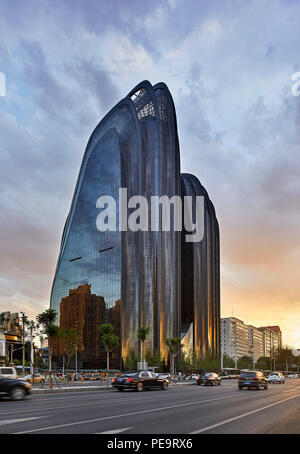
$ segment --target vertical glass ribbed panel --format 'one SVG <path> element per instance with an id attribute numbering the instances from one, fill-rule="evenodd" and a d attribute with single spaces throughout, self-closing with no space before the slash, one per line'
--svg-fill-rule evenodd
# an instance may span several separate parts
<path id="1" fill-rule="evenodd" d="M 187 174 L 182 174 L 182 194 L 192 196 L 193 200 L 197 196 L 204 196 L 204 236 L 202 242 L 190 243 L 185 243 L 184 238 L 185 232 L 182 233 L 182 324 L 194 321 L 194 349 L 197 354 L 203 357 L 209 353 L 215 357 L 219 355 L 220 351 L 219 321 L 220 319 L 220 285 L 219 230 L 214 208 L 205 189 L 194 175 Z"/>

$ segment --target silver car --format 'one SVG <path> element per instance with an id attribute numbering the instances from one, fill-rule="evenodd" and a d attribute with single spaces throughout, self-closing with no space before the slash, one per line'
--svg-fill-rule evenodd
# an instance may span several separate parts
<path id="1" fill-rule="evenodd" d="M 283 374 L 279 372 L 271 372 L 268 378 L 268 382 L 271 383 L 281 383 L 281 384 L 285 383 L 285 378 Z"/>

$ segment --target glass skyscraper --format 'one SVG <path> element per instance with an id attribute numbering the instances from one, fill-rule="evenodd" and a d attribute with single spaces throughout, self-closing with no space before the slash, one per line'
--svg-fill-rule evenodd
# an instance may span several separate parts
<path id="1" fill-rule="evenodd" d="M 146 350 L 150 352 L 159 351 L 163 359 L 167 358 L 166 338 L 175 337 L 189 338 L 189 345 L 201 356 L 210 351 L 214 357 L 219 354 L 220 280 L 219 247 L 219 230 L 214 208 L 206 191 L 195 176 L 180 173 L 180 158 L 175 109 L 171 95 L 166 85 L 162 83 L 152 86 L 147 80 L 137 86 L 106 115 L 96 127 L 90 138 L 85 151 L 70 210 L 63 232 L 60 251 L 51 293 L 51 305 L 60 315 L 60 302 L 74 289 L 88 283 L 91 294 L 104 298 L 107 321 L 113 320 L 119 325 L 114 328 L 120 336 L 119 367 L 130 352 L 138 353 L 137 329 L 141 326 L 150 326 L 150 333 L 145 343 Z M 127 188 L 127 200 L 139 194 L 149 200 L 153 196 L 181 196 L 204 196 L 204 238 L 196 243 L 185 243 L 185 232 L 176 231 L 173 223 L 175 214 L 171 209 L 170 229 L 165 231 L 159 226 L 157 230 L 117 231 L 98 232 L 95 220 L 100 211 L 96 206 L 97 199 L 102 196 L 111 196 L 119 203 L 119 188 Z M 109 316 L 117 306 L 120 313 L 118 317 Z"/>

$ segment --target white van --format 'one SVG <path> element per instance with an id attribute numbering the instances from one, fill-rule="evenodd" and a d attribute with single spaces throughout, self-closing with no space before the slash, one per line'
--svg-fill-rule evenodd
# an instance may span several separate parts
<path id="1" fill-rule="evenodd" d="M 15 367 L 8 366 L 7 366 L 0 367 L 0 377 L 4 378 L 8 378 L 17 379 L 17 373 Z"/>

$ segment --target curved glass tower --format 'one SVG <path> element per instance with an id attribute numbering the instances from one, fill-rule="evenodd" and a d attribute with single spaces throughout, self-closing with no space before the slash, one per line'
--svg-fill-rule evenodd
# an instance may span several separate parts
<path id="1" fill-rule="evenodd" d="M 220 354 L 220 336 L 219 332 L 220 314 L 220 271 L 219 228 L 213 204 L 210 200 L 207 192 L 196 177 L 190 174 L 182 174 L 182 193 L 186 196 L 200 196 L 204 197 L 204 235 L 202 241 L 187 244 L 182 241 L 182 319 L 186 330 L 192 322 L 193 326 L 193 348 L 196 353 L 202 357 L 211 352 L 214 357 Z"/>
<path id="2" fill-rule="evenodd" d="M 74 293 L 86 291 L 104 301 L 104 321 L 115 324 L 115 331 L 120 337 L 120 351 L 114 354 L 114 367 L 120 367 L 130 352 L 139 353 L 137 331 L 140 326 L 150 326 L 150 332 L 145 343 L 145 350 L 150 352 L 159 351 L 163 360 L 167 360 L 166 338 L 183 336 L 189 330 L 190 343 L 200 355 L 209 351 L 214 355 L 219 354 L 219 317 L 220 313 L 219 268 L 219 229 L 213 206 L 205 190 L 193 175 L 180 174 L 180 160 L 175 109 L 171 95 L 166 85 L 162 83 L 153 86 L 146 80 L 137 86 L 106 115 L 96 127 L 87 145 L 80 170 L 70 210 L 63 232 L 60 251 L 51 293 L 51 306 L 60 314 L 61 303 L 64 299 L 64 314 L 68 313 L 65 308 L 68 303 L 67 296 L 74 298 Z M 197 243 L 185 243 L 183 233 L 174 228 L 174 210 L 170 212 L 170 229 L 166 232 L 161 224 L 154 229 L 132 231 L 128 229 L 118 228 L 114 231 L 98 232 L 95 219 L 99 213 L 96 202 L 100 196 L 113 197 L 118 208 L 121 204 L 119 188 L 126 188 L 126 205 L 131 197 L 141 195 L 150 200 L 152 196 L 190 196 L 203 195 L 205 200 L 205 231 L 203 240 Z M 95 333 L 95 343 L 100 341 Z M 149 220 L 151 215 L 149 203 Z M 193 330 L 189 329 L 193 322 Z"/>

